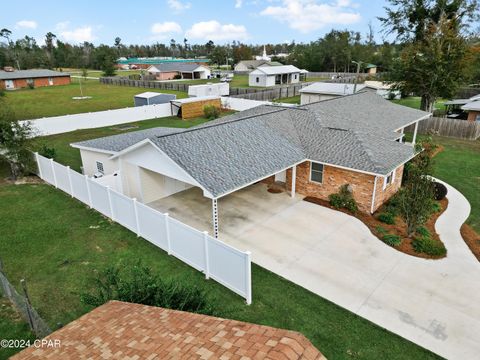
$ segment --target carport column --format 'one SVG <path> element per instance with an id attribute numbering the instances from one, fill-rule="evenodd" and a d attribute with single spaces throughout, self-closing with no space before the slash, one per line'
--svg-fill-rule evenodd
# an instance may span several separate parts
<path id="1" fill-rule="evenodd" d="M 404 128 L 402 128 L 401 131 L 402 136 L 400 140 L 400 143 L 403 143 L 404 141 Z"/>
<path id="2" fill-rule="evenodd" d="M 415 124 L 414 133 L 413 135 L 412 146 L 415 146 L 417 134 L 418 126 L 419 122 L 417 121 Z"/>
<path id="3" fill-rule="evenodd" d="M 212 200 L 212 214 L 213 228 L 213 232 L 214 238 L 218 238 L 218 206 L 217 199 L 215 198 L 213 199 Z"/>
<path id="4" fill-rule="evenodd" d="M 296 165 L 294 165 L 293 167 L 292 165 L 291 180 L 291 197 L 293 198 L 295 197 L 296 185 Z"/>

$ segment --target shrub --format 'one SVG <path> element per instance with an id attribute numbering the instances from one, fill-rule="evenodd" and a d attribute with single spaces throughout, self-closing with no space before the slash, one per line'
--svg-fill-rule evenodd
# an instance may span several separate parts
<path id="1" fill-rule="evenodd" d="M 207 119 L 212 120 L 218 118 L 220 115 L 220 109 L 217 107 L 213 105 L 207 105 L 203 107 L 204 113 L 204 114 Z"/>
<path id="2" fill-rule="evenodd" d="M 177 80 L 182 78 L 180 74 L 175 74 L 177 75 L 174 75 L 173 79 Z"/>
<path id="3" fill-rule="evenodd" d="M 377 226 L 376 229 L 377 232 L 382 235 L 386 235 L 388 233 L 386 229 L 385 228 L 381 226 Z"/>
<path id="4" fill-rule="evenodd" d="M 416 229 L 416 232 L 423 237 L 431 237 L 431 233 L 430 232 L 426 227 L 422 226 L 421 226 Z"/>
<path id="5" fill-rule="evenodd" d="M 34 89 L 35 87 L 33 82 L 28 82 L 27 85 L 29 89 Z"/>
<path id="6" fill-rule="evenodd" d="M 39 151 L 39 154 L 47 158 L 54 159 L 56 158 L 56 151 L 54 147 L 51 147 L 51 148 L 44 144 Z"/>
<path id="7" fill-rule="evenodd" d="M 339 192 L 334 194 L 329 195 L 330 204 L 334 207 L 338 209 L 340 208 L 344 208 L 352 212 L 356 212 L 358 209 L 356 202 L 353 197 L 352 192 L 349 188 L 349 184 L 345 184 L 340 187 Z"/>
<path id="8" fill-rule="evenodd" d="M 448 191 L 446 187 L 446 186 L 441 183 L 437 182 L 434 182 L 434 192 L 435 200 L 439 201 L 444 199 L 446 196 Z"/>
<path id="9" fill-rule="evenodd" d="M 427 236 L 424 236 L 416 238 L 412 241 L 412 245 L 415 251 L 421 253 L 434 256 L 442 256 L 446 255 L 447 251 L 443 243 L 434 240 Z"/>
<path id="10" fill-rule="evenodd" d="M 213 308 L 208 302 L 206 293 L 194 285 L 171 279 L 167 280 L 162 279 L 157 275 L 152 272 L 150 268 L 143 266 L 138 261 L 135 265 L 111 266 L 101 272 L 93 279 L 94 291 L 91 293 L 85 293 L 81 295 L 81 302 L 89 305 L 98 306 L 103 304 L 110 300 L 117 300 L 186 311 L 207 314 L 214 314 Z"/>
<path id="11" fill-rule="evenodd" d="M 389 199 L 385 206 L 385 212 L 387 212 L 391 214 L 395 217 L 399 215 L 399 200 L 398 196 L 395 195 Z"/>
<path id="12" fill-rule="evenodd" d="M 6 92 L 5 88 L 1 86 L 0 87 L 0 98 L 5 96 Z"/>
<path id="13" fill-rule="evenodd" d="M 388 212 L 383 212 L 378 215 L 378 220 L 384 223 L 392 225 L 395 224 L 395 217 L 392 213 Z"/>
<path id="14" fill-rule="evenodd" d="M 387 244 L 391 246 L 397 246 L 401 244 L 402 240 L 400 236 L 399 235 L 391 234 L 385 234 L 382 238 L 383 241 Z"/>
<path id="15" fill-rule="evenodd" d="M 442 206 L 438 202 L 434 202 L 433 201 L 432 206 L 431 212 L 434 213 L 440 212 L 442 210 Z"/>

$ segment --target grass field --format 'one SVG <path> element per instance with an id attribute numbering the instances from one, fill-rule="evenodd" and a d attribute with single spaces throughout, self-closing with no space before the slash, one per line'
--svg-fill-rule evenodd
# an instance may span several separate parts
<path id="1" fill-rule="evenodd" d="M 467 223 L 473 227 L 480 234 L 480 140 L 474 141 L 454 139 L 442 137 L 434 137 L 434 141 L 444 147 L 444 151 L 440 152 L 434 159 L 434 175 L 440 179 L 445 181 L 459 190 L 462 194 L 466 196 L 471 205 L 471 213 Z"/>
<path id="2" fill-rule="evenodd" d="M 281 98 L 274 100 L 274 102 L 283 103 L 296 104 L 300 104 L 300 95 L 296 95 L 296 96 L 285 98 Z"/>
<path id="3" fill-rule="evenodd" d="M 241 298 L 212 280 L 206 281 L 203 275 L 117 224 L 111 222 L 71 197 L 48 185 L 5 185 L 0 185 L 0 199 L 9 206 L 0 207 L 0 249 L 5 265 L 6 273 L 15 285 L 22 277 L 27 279 L 33 305 L 54 329 L 57 323 L 66 324 L 88 311 L 89 307 L 80 302 L 80 294 L 89 290 L 91 285 L 90 279 L 100 270 L 112 264 L 123 263 L 127 266 L 138 259 L 165 278 L 172 278 L 190 284 L 194 284 L 206 290 L 219 316 L 299 331 L 304 334 L 330 359 L 436 359 L 435 355 L 395 335 L 264 269 L 254 265 L 252 269 L 253 287 L 253 304 L 247 307 Z M 8 327 L 1 337 L 25 336 Z"/>
<path id="4" fill-rule="evenodd" d="M 8 300 L 1 297 L 1 291 L 0 294 L 0 339 L 23 339 L 32 341 L 35 339 L 32 333 L 31 333 L 28 325 Z M 18 350 L 14 349 L 2 348 L 0 346 L 0 358 L 5 359 L 17 352 Z M 8 338 L 4 336 L 8 333 Z"/>
<path id="5" fill-rule="evenodd" d="M 147 90 L 142 88 L 110 85 L 105 85 L 95 80 L 82 80 L 84 96 L 91 96 L 91 99 L 79 100 L 73 100 L 72 97 L 76 96 L 80 96 L 80 89 L 78 79 L 73 78 L 70 85 L 17 90 L 7 92 L 5 100 L 14 110 L 19 120 L 80 113 L 91 112 L 111 109 L 115 109 L 133 106 L 133 96 Z M 178 98 L 183 98 L 188 96 L 185 92 L 155 89 L 147 89 L 151 91 L 176 94 Z"/>
<path id="6" fill-rule="evenodd" d="M 390 100 L 393 102 L 402 105 L 417 109 L 420 109 L 420 105 L 421 101 L 420 97 L 406 97 L 401 99 L 395 100 Z M 443 103 L 448 100 L 444 99 L 440 99 L 436 101 L 434 105 L 434 109 L 441 110 L 445 109 L 444 108 Z"/>

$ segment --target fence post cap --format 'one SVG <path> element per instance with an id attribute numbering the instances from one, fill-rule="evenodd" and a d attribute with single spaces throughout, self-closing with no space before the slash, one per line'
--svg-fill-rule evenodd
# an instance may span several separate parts
<path id="1" fill-rule="evenodd" d="M 247 250 L 246 252 L 245 250 L 245 254 L 248 254 L 246 255 L 251 256 L 251 251 Z"/>
<path id="2" fill-rule="evenodd" d="M 164 214 L 167 218 L 169 215 L 168 211 L 167 213 Z"/>
<path id="3" fill-rule="evenodd" d="M 208 235 L 208 230 L 207 232 L 206 230 L 202 232 L 204 235 Z"/>
<path id="4" fill-rule="evenodd" d="M 131 199 L 134 201 L 137 201 L 137 198 L 135 197 Z"/>

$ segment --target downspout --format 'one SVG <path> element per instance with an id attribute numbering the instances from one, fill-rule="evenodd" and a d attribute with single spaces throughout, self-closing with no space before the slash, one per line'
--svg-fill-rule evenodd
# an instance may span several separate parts
<path id="1" fill-rule="evenodd" d="M 377 176 L 378 178 L 377 174 L 374 179 L 374 184 L 372 196 L 371 205 L 371 214 L 375 213 L 374 212 L 375 198 L 377 182 Z"/>

